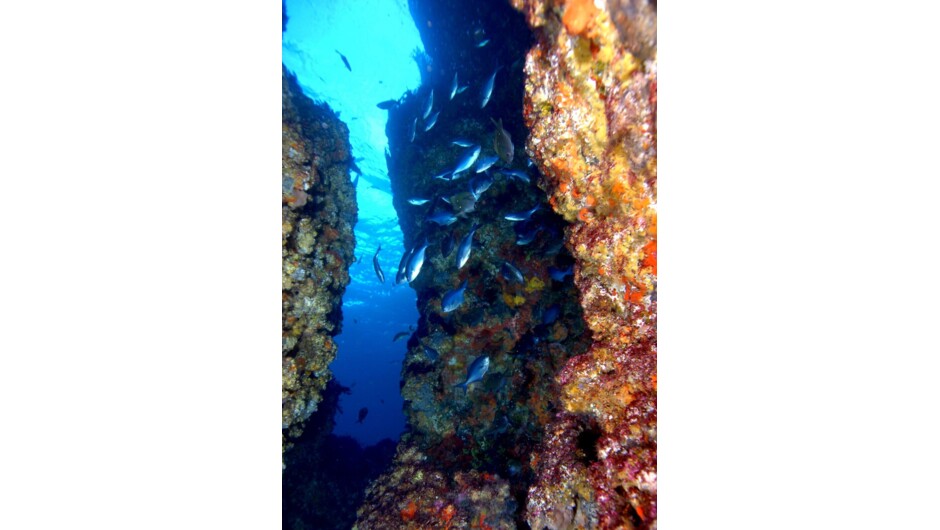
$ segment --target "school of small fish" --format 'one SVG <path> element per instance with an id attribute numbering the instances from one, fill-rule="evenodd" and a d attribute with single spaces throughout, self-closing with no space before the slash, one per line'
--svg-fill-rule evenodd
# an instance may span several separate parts
<path id="1" fill-rule="evenodd" d="M 484 138 L 455 137 L 450 143 L 454 154 L 453 163 L 443 166 L 430 182 L 454 183 L 467 175 L 472 175 L 463 191 L 436 189 L 414 190 L 406 202 L 414 207 L 426 208 L 422 233 L 414 245 L 405 249 L 395 275 L 395 285 L 416 282 L 424 268 L 431 235 L 440 234 L 439 249 L 446 259 L 456 246 L 456 255 L 450 262 L 459 276 L 471 261 L 477 232 L 484 229 L 487 223 L 475 219 L 468 231 L 462 234 L 446 228 L 461 219 L 473 216 L 477 205 L 497 177 L 529 185 L 532 181 L 526 169 L 533 165 L 526 157 L 522 157 L 524 169 L 513 168 L 512 163 L 517 160 L 511 133 L 504 127 L 502 118 L 489 117 L 494 127 L 492 133 Z M 407 128 L 404 135 L 408 142 L 414 143 L 419 131 L 427 132 L 437 125 L 445 106 L 471 86 L 459 84 L 462 77 L 456 70 L 445 86 L 432 87 L 420 98 L 416 114 L 406 120 Z M 535 215 L 543 206 L 537 204 L 525 211 L 508 211 L 500 214 L 515 231 L 515 244 L 529 245 L 545 228 Z M 456 287 L 441 291 L 440 310 L 443 315 L 459 311 L 465 305 L 465 294 L 472 278 L 464 276 Z M 494 95 L 502 66 L 497 66 L 479 84 L 478 108 L 485 109 Z M 480 381 L 489 368 L 489 356 L 481 355 L 468 366 L 466 380 L 457 386 L 465 388 L 472 383 Z M 499 274 L 508 282 L 525 283 L 525 273 L 508 261 L 502 261 Z M 407 103 L 402 99 L 379 102 L 378 108 L 388 110 L 396 109 Z M 553 321 L 558 317 L 558 307 L 554 306 L 543 311 L 542 322 Z M 421 342 L 426 358 L 433 363 L 440 357 L 435 349 Z M 572 271 L 550 269 L 552 279 L 563 281 Z M 385 279 L 377 260 L 378 250 L 373 258 L 376 274 L 382 283 Z M 480 34 L 477 47 L 486 46 L 489 40 Z M 399 333 L 394 340 L 403 339 L 406 333 Z"/>

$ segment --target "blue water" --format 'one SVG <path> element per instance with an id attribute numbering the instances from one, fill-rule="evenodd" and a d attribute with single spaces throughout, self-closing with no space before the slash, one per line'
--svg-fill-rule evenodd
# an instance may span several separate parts
<path id="1" fill-rule="evenodd" d="M 385 158 L 387 112 L 376 107 L 382 100 L 395 99 L 420 85 L 420 77 L 413 53 L 424 49 L 405 0 L 288 0 L 286 4 L 289 20 L 282 41 L 282 60 L 311 99 L 328 103 L 349 128 L 352 151 L 362 172 L 357 187 L 359 221 L 355 228 L 357 243 L 356 256 L 363 258 L 350 269 L 351 281 L 343 300 L 344 330 L 336 339 L 339 353 L 331 368 L 338 381 L 352 390 L 341 398 L 334 434 L 351 436 L 366 446 L 385 438 L 398 439 L 405 425 L 399 388 L 400 372 L 407 339 L 391 342 L 395 334 L 417 324 L 416 294 L 407 284 L 394 286 L 394 279 L 400 257 L 405 252 L 394 206 Z M 381 243 L 379 260 L 387 279 L 380 284 L 372 265 L 372 255 Z M 362 424 L 356 421 L 361 407 L 369 410 Z M 348 70 L 337 50 L 347 58 L 353 71 Z"/>

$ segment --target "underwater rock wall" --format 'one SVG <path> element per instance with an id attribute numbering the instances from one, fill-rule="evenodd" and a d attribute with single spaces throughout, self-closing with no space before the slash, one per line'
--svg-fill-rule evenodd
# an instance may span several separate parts
<path id="1" fill-rule="evenodd" d="M 527 134 L 523 114 L 524 58 L 533 40 L 522 16 L 506 2 L 444 2 L 416 0 L 409 3 L 429 55 L 417 58 L 424 82 L 415 93 L 408 93 L 389 109 L 389 173 L 406 249 L 419 249 L 427 242 L 422 269 L 406 288 L 415 288 L 420 316 L 403 364 L 402 389 L 409 432 L 402 437 L 392 469 L 371 485 L 355 528 L 516 528 L 522 526 L 526 494 L 536 475 L 531 459 L 549 423 L 562 408 L 556 375 L 570 358 L 586 353 L 591 341 L 571 275 L 560 271 L 571 270 L 574 260 L 564 246 L 565 221 L 553 211 L 538 183 L 540 175 L 523 150 Z M 500 159 L 488 170 L 475 171 L 480 165 L 453 179 L 446 175 L 472 147 L 453 144 L 456 138 L 480 147 L 478 161 L 499 155 L 495 138 L 500 121 L 515 146 L 513 156 Z M 490 367 L 480 381 L 461 388 L 474 361 L 485 355 Z M 463 304 L 450 312 L 443 307 L 443 297 L 466 280 Z M 470 257 L 462 268 L 457 261 L 458 247 L 476 225 Z M 491 98 L 483 105 L 485 84 L 496 71 Z M 428 219 L 439 213 L 453 213 L 455 218 L 439 224 Z M 527 220 L 507 220 L 506 215 L 533 210 Z M 507 263 L 519 270 L 519 277 L 507 272 Z M 458 92 L 451 98 L 455 71 Z M 407 251 L 400 264 L 405 267 L 410 259 Z"/>
<path id="2" fill-rule="evenodd" d="M 570 359 L 558 375 L 564 412 L 555 417 L 538 456 L 537 482 L 528 495 L 526 519 L 532 528 L 656 528 L 656 3 L 642 0 L 609 0 L 605 11 L 589 0 L 548 1 L 540 0 L 512 0 L 536 33 L 536 44 L 526 57 L 525 116 L 530 135 L 527 146 L 544 177 L 540 184 L 548 192 L 553 209 L 571 223 L 565 243 L 576 259 L 575 280 L 593 341 L 589 352 Z"/>
<path id="3" fill-rule="evenodd" d="M 656 303 L 655 7 L 651 4 L 610 1 L 607 13 L 589 1 L 439 2 L 413 0 L 409 3 L 429 55 L 418 59 L 423 75 L 422 87 L 389 106 L 389 174 L 407 250 L 426 248 L 423 268 L 409 285 L 417 291 L 420 320 L 409 342 L 402 373 L 402 392 L 409 429 L 399 444 L 393 467 L 370 487 L 354 528 L 656 528 Z M 516 148 L 511 161 L 500 160 L 490 170 L 447 176 L 474 145 L 482 147 L 478 160 L 500 154 L 493 120 L 501 120 Z M 470 259 L 462 268 L 455 261 L 456 247 L 477 223 Z M 487 356 L 490 368 L 479 381 L 461 388 L 476 358 Z M 466 280 L 463 303 L 451 312 L 444 309 L 444 297 Z M 493 97 L 484 107 L 480 91 L 495 70 Z M 474 186 L 489 177 L 486 190 L 472 199 Z M 461 92 L 449 99 L 455 70 Z M 506 262 L 519 269 L 522 279 L 506 272 Z M 406 251 L 400 275 L 411 259 Z"/>
<path id="4" fill-rule="evenodd" d="M 348 270 L 353 258 L 355 243 L 353 230 L 358 214 L 354 188 L 349 178 L 350 147 L 348 129 L 325 104 L 316 104 L 303 94 L 295 77 L 283 68 L 282 91 L 282 389 L 282 407 L 283 451 L 291 447 L 290 439 L 300 436 L 306 419 L 317 410 L 321 395 L 332 376 L 328 367 L 336 355 L 337 347 L 332 338 L 340 332 L 342 296 L 350 280 Z"/>

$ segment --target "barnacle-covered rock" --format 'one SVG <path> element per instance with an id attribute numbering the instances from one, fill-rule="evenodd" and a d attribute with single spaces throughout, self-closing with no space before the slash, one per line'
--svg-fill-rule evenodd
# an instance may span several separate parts
<path id="1" fill-rule="evenodd" d="M 282 84 L 282 410 L 283 449 L 290 447 L 290 439 L 300 435 L 305 420 L 316 410 L 323 391 L 332 376 L 328 367 L 336 355 L 336 346 L 332 338 L 339 333 L 341 322 L 341 298 L 349 281 L 348 268 L 352 261 L 355 243 L 353 227 L 357 219 L 355 192 L 348 175 L 349 152 L 348 129 L 326 105 L 317 105 L 303 94 L 295 78 L 284 68 Z"/>
<path id="2" fill-rule="evenodd" d="M 549 195 L 552 208 L 573 224 L 567 231 L 567 244 L 577 262 L 575 277 L 586 321 L 594 336 L 590 351 L 570 359 L 558 376 L 565 413 L 557 416 L 547 432 L 558 444 L 544 443 L 540 456 L 542 464 L 530 494 L 527 519 L 532 527 L 570 528 L 579 524 L 599 528 L 656 528 L 656 3 L 640 0 L 610 0 L 602 10 L 590 0 L 512 0 L 536 33 L 536 44 L 526 58 L 525 115 L 530 132 L 527 148 L 544 176 L 540 184 Z M 579 437 L 590 458 L 573 462 L 555 447 L 570 447 Z M 589 522 L 575 521 L 570 511 L 574 504 Z M 574 486 L 590 484 L 589 491 Z"/>

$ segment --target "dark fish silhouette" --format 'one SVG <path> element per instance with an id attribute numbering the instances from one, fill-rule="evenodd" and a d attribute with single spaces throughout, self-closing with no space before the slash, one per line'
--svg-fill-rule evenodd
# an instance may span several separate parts
<path id="1" fill-rule="evenodd" d="M 345 56 L 337 50 L 334 50 L 341 58 L 347 69 L 351 72 L 352 70 L 350 64 Z"/>
<path id="2" fill-rule="evenodd" d="M 350 170 L 360 175 L 362 174 L 361 170 L 356 163 L 356 159 L 350 159 L 349 164 Z"/>
<path id="3" fill-rule="evenodd" d="M 377 104 L 378 109 L 387 110 L 391 109 L 395 107 L 399 104 L 397 100 L 386 100 Z"/>
<path id="4" fill-rule="evenodd" d="M 380 266 L 379 262 L 377 258 L 378 255 L 381 250 L 381 243 L 373 257 L 373 264 L 375 272 L 380 282 L 384 284 L 385 278 L 384 274 Z"/>
<path id="5" fill-rule="evenodd" d="M 361 424 L 367 415 L 368 413 L 368 408 L 364 407 L 359 410 L 357 423 Z"/>

